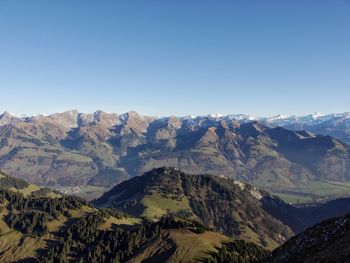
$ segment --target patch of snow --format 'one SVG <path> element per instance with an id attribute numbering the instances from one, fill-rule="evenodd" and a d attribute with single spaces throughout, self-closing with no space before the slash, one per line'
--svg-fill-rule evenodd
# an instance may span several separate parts
<path id="1" fill-rule="evenodd" d="M 311 115 L 313 119 L 317 119 L 326 115 L 319 112 L 316 112 Z"/>
<path id="2" fill-rule="evenodd" d="M 288 115 L 280 114 L 276 116 L 274 116 L 268 119 L 269 120 L 273 121 L 274 120 L 284 120 L 289 118 L 293 116 Z"/>
<path id="3" fill-rule="evenodd" d="M 214 118 L 220 118 L 226 116 L 224 114 L 218 113 L 213 113 L 209 115 L 209 117 Z"/>

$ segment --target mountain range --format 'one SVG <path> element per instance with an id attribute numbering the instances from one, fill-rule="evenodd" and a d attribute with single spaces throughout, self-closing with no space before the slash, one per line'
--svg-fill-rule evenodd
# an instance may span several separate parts
<path id="1" fill-rule="evenodd" d="M 318 134 L 329 135 L 339 139 L 349 144 L 350 142 L 350 113 L 349 112 L 345 113 L 335 114 L 331 114 L 323 115 L 325 114 L 316 113 L 305 116 L 299 117 L 295 116 L 279 115 L 274 117 L 268 118 L 257 118 L 265 124 L 271 126 L 280 126 L 288 129 L 295 130 L 306 130 Z"/>
<path id="2" fill-rule="evenodd" d="M 308 131 L 289 130 L 278 125 L 288 126 L 281 122 L 282 118 L 253 120 L 249 117 L 240 115 L 187 117 L 156 117 L 142 116 L 135 112 L 130 112 L 123 114 L 110 114 L 100 111 L 90 114 L 80 113 L 74 110 L 45 116 L 38 116 L 19 118 L 6 112 L 0 116 L 0 169 L 8 174 L 39 185 L 54 187 L 84 186 L 88 188 L 101 187 L 104 191 L 114 185 L 154 168 L 165 166 L 172 166 L 194 174 L 209 173 L 251 183 L 259 187 L 279 194 L 288 200 L 299 202 L 314 201 L 328 196 L 338 197 L 350 192 L 350 175 L 349 146 L 337 138 Z M 296 127 L 291 120 L 303 123 L 302 128 L 314 126 L 322 119 L 324 125 L 338 119 L 339 129 L 346 133 L 347 114 L 342 114 L 331 117 L 317 117 L 313 125 L 307 123 L 305 118 L 291 118 L 288 125 Z"/>

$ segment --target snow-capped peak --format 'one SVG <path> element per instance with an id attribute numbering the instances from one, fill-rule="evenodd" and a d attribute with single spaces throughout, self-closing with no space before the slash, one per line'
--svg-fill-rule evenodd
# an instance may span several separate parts
<path id="1" fill-rule="evenodd" d="M 326 115 L 319 112 L 316 112 L 311 115 L 313 119 L 317 119 Z"/>
<path id="2" fill-rule="evenodd" d="M 26 113 L 22 114 L 11 114 L 14 116 L 21 119 L 32 118 L 34 118 L 42 116 L 50 116 L 50 114 L 44 113 L 35 114 L 29 113 Z"/>
<path id="3" fill-rule="evenodd" d="M 257 118 L 251 115 L 247 114 L 234 114 L 229 116 L 231 116 L 231 117 L 240 121 L 244 121 L 245 120 L 250 121 L 257 120 Z"/>
<path id="4" fill-rule="evenodd" d="M 213 113 L 209 115 L 211 118 L 220 118 L 226 115 L 219 113 Z"/>
<path id="5" fill-rule="evenodd" d="M 289 118 L 293 116 L 290 115 L 281 114 L 274 116 L 270 118 L 268 118 L 269 121 L 278 120 L 284 120 Z"/>

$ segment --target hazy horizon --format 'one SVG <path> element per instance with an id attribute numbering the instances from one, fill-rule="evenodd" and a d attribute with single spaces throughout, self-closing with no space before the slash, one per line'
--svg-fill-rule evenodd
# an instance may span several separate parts
<path id="1" fill-rule="evenodd" d="M 318 111 L 308 113 L 303 115 L 291 114 L 282 114 L 282 113 L 274 115 L 257 115 L 241 112 L 229 112 L 231 113 L 213 112 L 196 115 L 191 114 L 185 115 L 157 115 L 145 114 L 141 112 L 134 110 L 133 109 L 121 112 L 115 112 L 100 110 L 100 109 L 92 111 L 87 112 L 76 109 L 69 109 L 62 111 L 57 112 L 35 113 L 18 113 L 9 111 L 5 109 L 0 111 L 0 116 L 6 112 L 16 117 L 21 118 L 27 117 L 44 116 L 49 116 L 53 114 L 58 114 L 71 111 L 78 111 L 78 113 L 86 114 L 90 114 L 101 111 L 110 114 L 124 114 L 130 112 L 136 112 L 142 116 L 159 117 L 191 117 L 193 118 L 203 116 L 210 116 L 210 115 L 219 117 L 223 116 L 234 115 L 246 115 L 250 117 L 259 118 L 266 118 L 279 117 L 277 116 L 284 117 L 302 117 L 310 115 L 314 115 L 325 116 L 333 114 L 350 114 L 350 111 L 340 112 L 326 112 L 328 113 L 320 112 L 316 112 Z"/>

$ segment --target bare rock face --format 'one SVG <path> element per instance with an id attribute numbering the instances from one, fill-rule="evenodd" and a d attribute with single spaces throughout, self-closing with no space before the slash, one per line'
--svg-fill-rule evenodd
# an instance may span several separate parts
<path id="1" fill-rule="evenodd" d="M 80 126 L 83 125 L 97 125 L 101 126 L 105 128 L 111 128 L 119 123 L 119 115 L 117 114 L 109 114 L 105 112 L 101 111 L 97 111 L 97 112 L 90 114 L 79 114 L 79 122 Z"/>
<path id="2" fill-rule="evenodd" d="M 138 113 L 134 111 L 131 111 L 121 115 L 119 118 L 122 126 L 132 129 L 136 132 L 141 133 L 146 133 L 147 129 L 151 122 L 155 120 L 155 118 L 154 117 L 142 116 L 138 114 Z"/>
<path id="3" fill-rule="evenodd" d="M 0 116 L 0 126 L 14 124 L 20 121 L 20 119 L 16 117 L 15 117 L 8 112 L 6 111 L 1 115 Z"/>
<path id="4" fill-rule="evenodd" d="M 56 113 L 49 116 L 52 120 L 59 123 L 63 126 L 70 129 L 71 128 L 77 128 L 79 124 L 79 118 L 78 120 L 79 112 L 76 110 L 72 110 L 61 113 Z"/>

